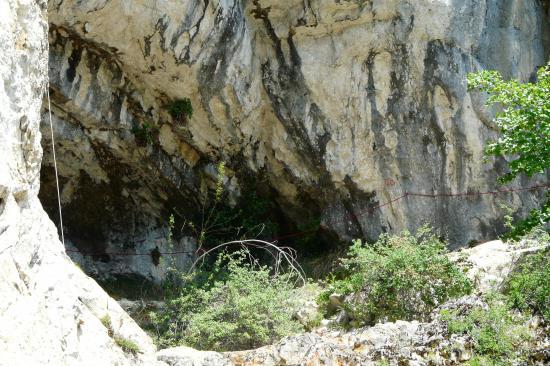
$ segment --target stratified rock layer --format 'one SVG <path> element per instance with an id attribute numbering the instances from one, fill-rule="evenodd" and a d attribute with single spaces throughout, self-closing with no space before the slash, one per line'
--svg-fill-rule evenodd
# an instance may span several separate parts
<path id="1" fill-rule="evenodd" d="M 42 153 L 39 128 L 42 100 L 47 80 L 48 43 L 47 39 L 46 2 L 41 0 L 3 0 L 0 5 L 0 90 L 0 230 L 0 365 L 11 366 L 58 365 L 156 365 L 153 343 L 125 312 L 101 288 L 70 261 L 58 236 L 56 228 L 44 211 L 38 198 L 40 169 Z M 126 354 L 114 341 L 114 336 L 132 340 L 140 347 L 139 355 Z M 110 318 L 111 328 L 110 333 L 100 319 Z"/>
<path id="2" fill-rule="evenodd" d="M 343 239 L 364 236 L 372 239 L 384 231 L 397 231 L 427 223 L 438 228 L 454 247 L 502 232 L 500 204 L 505 202 L 523 214 L 541 199 L 541 190 L 494 195 L 473 195 L 466 197 L 408 197 L 377 210 L 377 206 L 409 192 L 440 194 L 455 192 L 482 192 L 497 189 L 496 177 L 506 169 L 503 159 L 482 163 L 484 141 L 497 135 L 491 121 L 492 112 L 483 107 L 483 95 L 466 90 L 466 73 L 483 69 L 497 69 L 506 76 L 528 81 L 546 60 L 548 49 L 548 12 L 540 1 L 524 0 L 505 1 L 379 0 L 370 1 L 300 0 L 118 1 L 110 0 L 51 0 L 50 65 L 58 138 L 60 142 L 64 205 L 74 219 L 66 225 L 71 240 L 80 248 L 119 249 L 125 245 L 144 252 L 167 243 L 153 241 L 166 233 L 167 211 L 176 206 L 191 216 L 201 210 L 196 194 L 211 181 L 212 164 L 224 159 L 229 169 L 228 188 L 234 195 L 261 187 L 295 226 L 312 227 L 316 224 Z M 172 101 L 189 97 L 194 109 L 193 117 L 174 120 L 166 110 Z M 152 126 L 150 143 L 141 141 L 130 131 L 146 124 Z M 534 185 L 546 181 L 546 176 L 512 183 L 514 187 Z M 45 174 L 45 189 L 51 189 L 51 174 Z M 86 199 L 91 195 L 98 199 L 95 203 Z"/>

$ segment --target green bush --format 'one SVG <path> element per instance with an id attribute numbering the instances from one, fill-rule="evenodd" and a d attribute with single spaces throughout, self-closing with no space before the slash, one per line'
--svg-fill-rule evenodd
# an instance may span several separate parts
<path id="1" fill-rule="evenodd" d="M 299 297 L 294 287 L 295 278 L 288 274 L 273 275 L 269 268 L 249 261 L 249 252 L 241 251 L 231 254 L 221 253 L 210 270 L 199 270 L 189 276 L 185 276 L 179 290 L 167 304 L 166 310 L 151 317 L 157 328 L 159 346 L 172 346 L 184 344 L 195 348 L 221 351 L 250 349 L 272 343 L 283 337 L 303 330 L 302 326 L 292 317 L 298 306 Z"/>
<path id="2" fill-rule="evenodd" d="M 509 278 L 505 287 L 505 294 L 507 295 L 509 305 L 517 309 L 524 311 L 529 310 L 542 316 L 546 322 L 550 322 L 550 249 L 548 248 L 538 253 L 530 255 L 520 262 L 513 274 Z"/>
<path id="3" fill-rule="evenodd" d="M 119 336 L 115 335 L 113 338 L 115 342 L 124 352 L 129 353 L 135 354 L 140 352 L 140 349 L 138 345 L 134 342 L 126 338 Z"/>
<path id="4" fill-rule="evenodd" d="M 527 342 L 532 338 L 528 328 L 525 324 L 526 318 L 521 314 L 512 312 L 506 304 L 506 299 L 499 295 L 491 294 L 487 297 L 488 307 L 476 306 L 465 311 L 455 310 L 441 310 L 441 318 L 447 325 L 448 333 L 453 334 L 467 334 L 473 342 L 473 358 L 469 365 L 510 365 L 512 360 L 516 360 L 523 355 L 518 354 L 518 350 L 525 350 Z"/>
<path id="5" fill-rule="evenodd" d="M 193 114 L 193 108 L 190 99 L 186 98 L 180 99 L 174 101 L 168 106 L 168 110 L 170 114 L 174 119 L 174 120 L 184 122 L 187 118 L 191 118 Z"/>
<path id="6" fill-rule="evenodd" d="M 550 220 L 550 192 L 546 192 L 545 200 L 538 209 L 532 209 L 527 217 L 514 224 L 513 222 L 513 218 L 510 213 L 504 217 L 506 222 L 505 226 L 510 230 L 503 235 L 502 234 L 502 239 L 507 240 L 531 239 L 534 235 L 536 240 L 544 240 L 548 241 L 548 230 L 546 229 Z"/>
<path id="7" fill-rule="evenodd" d="M 547 140 L 550 134 L 550 80 L 550 63 L 540 68 L 535 83 L 522 83 L 516 80 L 504 80 L 500 72 L 487 70 L 467 75 L 469 90 L 478 90 L 488 94 L 486 105 L 497 105 L 501 108 L 493 120 L 500 133 L 496 141 L 489 142 L 486 148 L 486 156 L 506 157 L 508 172 L 498 180 L 503 183 L 510 182 L 517 177 L 525 175 L 530 177 L 536 174 L 545 174 L 550 166 L 550 145 Z M 532 210 L 527 218 L 517 226 L 515 230 L 507 235 L 511 238 L 515 238 L 524 234 L 531 228 L 542 223 L 547 223 L 550 219 L 550 203 L 547 195 L 547 199 L 539 209 Z"/>
<path id="8" fill-rule="evenodd" d="M 360 240 L 355 240 L 345 259 L 341 260 L 341 273 L 335 275 L 319 298 L 319 302 L 328 309 L 328 299 L 331 293 L 338 293 L 347 297 L 343 307 L 354 320 L 362 324 L 373 324 L 379 321 L 387 321 L 419 319 L 425 319 L 436 306 L 451 298 L 471 292 L 471 283 L 460 269 L 447 258 L 445 245 L 426 227 L 422 227 L 415 236 L 405 231 L 401 236 L 382 235 L 375 245 L 363 245 Z"/>
<path id="9" fill-rule="evenodd" d="M 100 320 L 102 324 L 107 330 L 108 334 L 114 341 L 124 352 L 129 353 L 135 354 L 141 351 L 139 347 L 135 342 L 130 340 L 119 335 L 116 335 L 114 331 L 112 326 L 112 322 L 110 316 L 106 313 Z"/>
<path id="10" fill-rule="evenodd" d="M 143 145 L 147 145 L 147 144 L 152 142 L 152 128 L 150 124 L 146 122 L 145 121 L 142 125 L 134 126 L 131 130 L 131 131 L 134 135 L 138 144 Z"/>
<path id="11" fill-rule="evenodd" d="M 112 326 L 112 323 L 109 315 L 107 314 L 103 316 L 100 320 L 102 324 L 107 330 L 109 336 L 111 337 L 115 334 L 114 333 Z"/>

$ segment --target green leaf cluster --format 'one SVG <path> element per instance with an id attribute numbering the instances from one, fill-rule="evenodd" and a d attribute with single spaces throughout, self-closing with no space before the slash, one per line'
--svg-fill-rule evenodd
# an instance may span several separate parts
<path id="1" fill-rule="evenodd" d="M 425 319 L 435 307 L 449 299 L 470 293 L 472 285 L 461 269 L 449 260 L 446 254 L 446 247 L 429 228 L 423 227 L 414 235 L 406 231 L 397 236 L 382 235 L 374 245 L 363 244 L 360 240 L 356 240 L 349 250 L 346 258 L 341 261 L 340 272 L 333 275 L 324 292 L 320 295 L 319 302 L 327 308 L 330 294 L 337 293 L 347 297 L 343 307 L 353 319 L 361 324 L 373 324 L 379 321 Z"/>
<path id="2" fill-rule="evenodd" d="M 489 143 L 486 149 L 487 155 L 502 156 L 510 157 L 509 167 L 510 171 L 499 180 L 503 182 L 509 182 L 519 175 L 524 174 L 530 177 L 538 173 L 543 173 L 550 165 L 550 107 L 550 63 L 538 71 L 536 83 L 521 83 L 516 80 L 505 81 L 497 71 L 484 71 L 468 75 L 468 85 L 470 89 L 476 89 L 489 94 L 487 105 L 499 104 L 503 110 L 496 115 L 495 122 L 500 132 L 499 138 L 495 141 Z"/>
<path id="3" fill-rule="evenodd" d="M 299 322 L 292 317 L 299 304 L 299 295 L 294 287 L 295 279 L 291 274 L 273 274 L 269 267 L 258 264 L 250 255 L 249 251 L 240 251 L 231 254 L 221 253 L 212 268 L 198 270 L 183 278 L 183 284 L 167 303 L 165 311 L 152 315 L 153 322 L 156 324 L 160 346 L 188 345 L 197 349 L 223 351 L 249 349 L 273 343 L 283 337 L 304 330 Z"/>
<path id="4" fill-rule="evenodd" d="M 146 145 L 150 143 L 152 143 L 153 139 L 152 138 L 152 134 L 153 130 L 151 125 L 147 122 L 144 122 L 143 124 L 132 127 L 131 131 L 134 135 L 138 144 L 142 145 Z"/>
<path id="5" fill-rule="evenodd" d="M 116 334 L 113 338 L 113 339 L 118 346 L 125 352 L 127 353 L 136 354 L 140 352 L 140 348 L 136 343 L 129 339 L 125 338 L 121 336 L 116 336 Z"/>
<path id="6" fill-rule="evenodd" d="M 550 222 L 550 192 L 547 192 L 545 200 L 538 209 L 532 209 L 526 218 L 522 219 L 517 223 L 512 223 L 513 219 L 510 215 L 504 217 L 510 222 L 507 226 L 510 230 L 501 237 L 506 240 L 510 239 L 513 240 L 518 240 L 524 237 L 528 237 L 533 232 L 538 232 L 540 231 L 547 232 L 549 228 L 545 228 L 545 223 Z"/>
<path id="7" fill-rule="evenodd" d="M 141 352 L 140 347 L 136 343 L 131 340 L 116 334 L 115 334 L 110 316 L 106 313 L 100 320 L 102 324 L 107 330 L 108 334 L 113 340 L 124 352 L 134 354 Z"/>
<path id="8" fill-rule="evenodd" d="M 190 98 L 180 99 L 176 100 L 169 104 L 168 111 L 174 120 L 179 121 L 184 121 L 187 119 L 192 117 L 193 113 L 193 107 Z"/>

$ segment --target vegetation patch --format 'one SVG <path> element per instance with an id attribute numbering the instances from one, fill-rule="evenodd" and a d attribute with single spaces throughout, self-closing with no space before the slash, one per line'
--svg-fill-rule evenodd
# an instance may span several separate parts
<path id="1" fill-rule="evenodd" d="M 527 356 L 528 342 L 533 338 L 526 323 L 526 316 L 518 312 L 512 312 L 503 295 L 491 294 L 486 297 L 487 302 L 486 306 L 477 306 L 467 309 L 441 310 L 441 318 L 447 325 L 448 333 L 453 334 L 466 335 L 471 339 L 473 347 L 473 358 L 469 361 L 469 365 L 510 365 L 514 362 L 523 361 Z"/>
<path id="2" fill-rule="evenodd" d="M 361 325 L 371 325 L 380 321 L 426 319 L 434 308 L 449 299 L 467 294 L 471 291 L 472 285 L 460 268 L 450 261 L 446 255 L 446 246 L 426 227 L 422 227 L 415 236 L 405 231 L 399 236 L 382 235 L 374 245 L 363 244 L 360 240 L 356 240 L 349 250 L 346 258 L 340 260 L 340 272 L 334 273 L 319 298 L 320 305 L 330 314 L 329 298 L 331 294 L 340 294 L 344 299 L 342 307 L 350 317 Z"/>
<path id="3" fill-rule="evenodd" d="M 104 290 L 112 297 L 117 300 L 119 300 L 123 298 L 133 300 L 162 300 L 164 293 L 163 287 L 146 278 L 136 275 L 118 275 L 103 279 L 98 279 L 97 281 Z"/>
<path id="4" fill-rule="evenodd" d="M 497 104 L 502 110 L 496 114 L 494 121 L 500 132 L 498 139 L 489 143 L 485 149 L 488 156 L 506 157 L 508 162 L 508 172 L 498 179 L 503 183 L 510 182 L 517 177 L 523 175 L 530 177 L 536 174 L 544 174 L 550 165 L 550 146 L 548 142 L 550 134 L 550 78 L 550 62 L 538 70 L 536 83 L 522 83 L 516 80 L 504 80 L 501 74 L 496 71 L 483 71 L 468 75 L 468 87 L 472 90 L 478 90 L 488 94 L 486 104 L 489 106 Z M 526 233 L 535 226 L 549 222 L 550 218 L 549 195 L 539 209 L 532 210 L 526 219 L 507 235 L 511 238 L 516 238 Z"/>
<path id="5" fill-rule="evenodd" d="M 134 342 L 126 338 L 119 335 L 116 335 L 113 329 L 111 320 L 109 314 L 105 314 L 100 320 L 102 324 L 107 330 L 108 334 L 113 340 L 124 352 L 129 353 L 135 354 L 141 351 L 138 345 Z"/>
<path id="6" fill-rule="evenodd" d="M 274 204 L 267 199 L 260 196 L 253 190 L 244 191 L 234 207 L 229 206 L 228 192 L 223 188 L 227 179 L 225 162 L 221 161 L 216 168 L 216 177 L 214 193 L 206 191 L 199 197 L 202 205 L 202 216 L 193 218 L 177 209 L 173 209 L 179 219 L 184 220 L 180 230 L 196 237 L 199 248 L 212 248 L 222 243 L 236 240 L 255 239 L 269 240 L 275 236 L 279 228 L 273 218 Z M 174 216 L 170 224 L 173 229 L 176 225 Z"/>
<path id="7" fill-rule="evenodd" d="M 142 146 L 146 146 L 147 144 L 152 143 L 153 139 L 152 136 L 153 136 L 152 132 L 153 130 L 151 126 L 148 122 L 144 122 L 143 124 L 132 127 L 131 131 L 134 135 L 137 143 Z"/>
<path id="8" fill-rule="evenodd" d="M 528 311 L 542 316 L 546 323 L 550 322 L 550 247 L 538 253 L 530 255 L 520 262 L 514 272 L 508 280 L 504 291 L 507 296 L 509 306 L 522 311 Z"/>
<path id="9" fill-rule="evenodd" d="M 168 105 L 168 111 L 174 120 L 182 123 L 186 121 L 192 117 L 193 113 L 193 109 L 192 104 L 189 98 L 185 98 L 183 99 L 179 99 L 174 101 Z"/>
<path id="10" fill-rule="evenodd" d="M 113 339 L 118 346 L 125 352 L 127 353 L 136 354 L 140 352 L 140 349 L 138 345 L 134 342 L 129 339 L 120 336 L 114 335 Z"/>
<path id="11" fill-rule="evenodd" d="M 111 320 L 109 316 L 109 315 L 105 314 L 100 320 L 102 324 L 107 330 L 109 336 L 112 337 L 113 337 L 114 333 L 112 326 Z"/>
<path id="12" fill-rule="evenodd" d="M 230 254 L 220 253 L 210 269 L 200 269 L 189 275 L 182 276 L 182 283 L 167 302 L 166 308 L 161 312 L 152 314 L 152 318 L 157 330 L 159 344 L 163 347 L 185 345 L 204 350 L 228 351 L 249 349 L 273 343 L 285 336 L 303 331 L 303 327 L 293 316 L 299 305 L 299 294 L 294 286 L 296 279 L 294 275 L 287 273 L 274 273 L 270 267 L 260 265 L 247 251 L 240 251 Z"/>

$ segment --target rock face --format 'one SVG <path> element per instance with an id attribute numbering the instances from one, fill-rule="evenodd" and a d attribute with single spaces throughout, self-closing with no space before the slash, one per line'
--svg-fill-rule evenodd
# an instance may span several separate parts
<path id="1" fill-rule="evenodd" d="M 539 243 L 528 240 L 524 240 L 518 245 L 510 245 L 499 240 L 495 240 L 470 248 L 460 250 L 449 254 L 450 258 L 467 269 L 467 276 L 474 282 L 477 289 L 482 292 L 499 289 L 514 268 L 515 263 L 525 255 L 542 249 L 549 245 L 550 243 Z"/>
<path id="2" fill-rule="evenodd" d="M 47 80 L 47 58 L 48 54 L 46 0 L 3 0 L 0 4 L 0 77 L 3 82 L 0 87 L 0 139 L 0 310 L 0 365 L 12 366 L 47 365 L 155 365 L 154 348 L 151 341 L 126 313 L 101 288 L 70 261 L 58 236 L 56 228 L 43 209 L 38 197 L 42 150 L 40 144 L 40 111 Z M 126 354 L 114 341 L 113 336 L 131 340 L 139 346 L 141 353 L 134 355 Z M 99 319 L 110 318 L 112 337 Z"/>
<path id="3" fill-rule="evenodd" d="M 496 177 L 504 171 L 503 160 L 482 163 L 484 141 L 496 135 L 489 110 L 483 108 L 483 95 L 466 91 L 466 73 L 487 68 L 500 70 L 507 77 L 530 80 L 538 66 L 545 64 L 549 52 L 548 10 L 542 1 L 361 0 L 347 1 L 325 0 L 239 0 L 179 1 L 50 0 L 50 70 L 57 136 L 60 141 L 64 207 L 70 217 L 67 221 L 68 238 L 81 250 L 125 249 L 146 253 L 155 247 L 165 248 L 167 209 L 178 206 L 183 213 L 198 213 L 197 193 L 209 183 L 213 164 L 223 159 L 228 165 L 228 188 L 236 198 L 240 192 L 257 190 L 277 203 L 287 227 L 321 222 L 321 232 L 336 234 L 341 240 L 364 236 L 372 239 L 384 231 L 396 231 L 428 223 L 440 229 L 454 247 L 501 232 L 499 203 L 505 202 L 523 214 L 542 197 L 540 191 L 436 199 L 410 196 L 382 208 L 376 207 L 408 192 L 432 194 L 497 190 Z M 172 101 L 189 97 L 195 110 L 191 118 L 173 119 L 166 110 Z M 52 190 L 51 159 L 45 158 L 44 192 Z M 150 140 L 140 142 L 131 131 L 146 125 L 151 126 Z M 546 181 L 546 177 L 514 182 L 514 187 L 534 185 Z M 54 204 L 43 199 L 54 216 Z"/>

